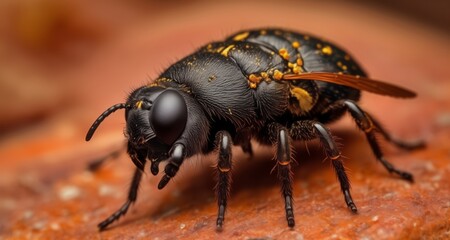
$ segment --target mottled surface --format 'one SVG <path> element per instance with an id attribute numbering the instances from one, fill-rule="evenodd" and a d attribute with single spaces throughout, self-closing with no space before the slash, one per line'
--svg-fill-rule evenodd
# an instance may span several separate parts
<path id="1" fill-rule="evenodd" d="M 269 239 L 353 239 L 450 238 L 450 82 L 448 34 L 380 10 L 341 4 L 274 5 L 237 4 L 208 5 L 200 2 L 188 7 L 171 7 L 163 13 L 148 14 L 144 9 L 109 7 L 113 17 L 97 14 L 96 10 L 105 8 L 100 2 L 88 8 L 80 5 L 64 18 L 74 40 L 68 44 L 56 35 L 52 41 L 62 41 L 66 44 L 43 44 L 29 46 L 30 35 L 11 36 L 10 40 L 1 42 L 0 60 L 1 84 L 27 97 L 7 98 L 2 94 L 2 112 L 8 113 L 1 123 L 4 131 L 0 137 L 0 238 L 63 239 L 202 239 L 206 238 Z M 383 144 L 387 158 L 400 168 L 412 172 L 417 182 L 411 184 L 389 175 L 371 154 L 365 139 L 348 117 L 331 127 L 333 134 L 340 138 L 346 166 L 349 170 L 353 197 L 360 212 L 355 216 L 347 208 L 329 162 L 323 162 L 324 154 L 316 142 L 308 143 L 309 152 L 303 143 L 297 144 L 294 189 L 296 226 L 293 230 L 287 229 L 281 196 L 275 173 L 270 174 L 274 165 L 272 149 L 255 147 L 255 159 L 249 159 L 236 147 L 232 190 L 223 232 L 215 232 L 216 206 L 214 192 L 214 156 L 195 157 L 187 161 L 175 179 L 162 191 L 155 189 L 160 177 L 145 174 L 138 200 L 127 215 L 105 232 L 97 233 L 96 224 L 108 216 L 124 202 L 134 166 L 124 153 L 115 161 L 111 161 L 94 174 L 84 170 L 88 162 L 122 146 L 124 121 L 121 113 L 113 115 L 101 126 L 91 142 L 84 143 L 84 134 L 97 115 L 112 104 L 123 101 L 128 91 L 155 77 L 167 66 L 207 42 L 220 39 L 239 29 L 263 26 L 279 26 L 326 37 L 347 49 L 373 77 L 416 90 L 420 96 L 413 100 L 402 100 L 367 94 L 363 96 L 361 105 L 378 118 L 397 136 L 410 139 L 425 138 L 428 144 L 426 149 L 408 152 Z M 25 54 L 13 47 L 20 44 L 33 48 L 34 55 Z M 27 93 L 41 88 L 49 94 L 36 94 L 29 101 Z M 44 55 L 38 50 L 52 47 L 59 51 Z M 274 11 L 282 17 L 267 16 Z M 81 18 L 88 22 L 72 20 Z"/>

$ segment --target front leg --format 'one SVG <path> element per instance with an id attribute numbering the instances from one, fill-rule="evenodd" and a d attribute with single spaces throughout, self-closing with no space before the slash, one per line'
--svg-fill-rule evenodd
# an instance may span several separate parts
<path id="1" fill-rule="evenodd" d="M 172 178 L 175 176 L 183 162 L 186 156 L 185 146 L 183 144 L 179 143 L 175 143 L 172 147 L 169 153 L 169 161 L 167 165 L 165 167 L 165 174 L 160 181 L 158 185 L 158 189 L 161 189 L 165 187 L 170 180 Z"/>
<path id="2" fill-rule="evenodd" d="M 100 223 L 98 225 L 99 230 L 102 231 L 108 227 L 112 223 L 119 219 L 122 216 L 126 214 L 129 208 L 136 200 L 139 187 L 142 177 L 142 170 L 144 167 L 146 159 L 146 151 L 138 150 L 134 149 L 130 143 L 128 146 L 128 152 L 133 162 L 135 163 L 136 167 L 129 189 L 127 200 L 120 208 L 109 217 Z"/>
<path id="3" fill-rule="evenodd" d="M 142 176 L 142 172 L 141 170 L 136 168 L 135 171 L 132 181 L 130 185 L 127 201 L 115 212 L 109 217 L 100 223 L 98 225 L 99 230 L 102 231 L 106 229 L 109 225 L 117 220 L 122 216 L 126 214 L 129 208 L 136 200 L 138 191 Z"/>
<path id="4" fill-rule="evenodd" d="M 230 173 L 232 166 L 231 160 L 232 156 L 231 148 L 232 144 L 231 137 L 229 133 L 225 131 L 221 131 L 216 134 L 216 146 L 219 150 L 218 159 L 217 169 L 218 173 L 218 182 L 216 187 L 218 203 L 218 213 L 216 225 L 217 229 L 221 231 L 224 220 L 224 217 L 227 205 L 227 201 L 230 189 L 231 178 Z"/>

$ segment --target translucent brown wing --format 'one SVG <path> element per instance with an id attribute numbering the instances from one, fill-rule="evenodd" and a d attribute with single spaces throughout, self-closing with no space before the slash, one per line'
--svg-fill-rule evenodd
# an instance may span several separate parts
<path id="1" fill-rule="evenodd" d="M 413 98 L 417 95 L 415 93 L 407 89 L 384 82 L 367 78 L 365 77 L 350 75 L 333 73 L 323 72 L 309 72 L 311 73 L 289 74 L 284 74 L 282 80 L 317 80 L 341 85 L 351 87 L 362 90 L 368 91 L 373 93 L 395 97 L 406 98 Z"/>

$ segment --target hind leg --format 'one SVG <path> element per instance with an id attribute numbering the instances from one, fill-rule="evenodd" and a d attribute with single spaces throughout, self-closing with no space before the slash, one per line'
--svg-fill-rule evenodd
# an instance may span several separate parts
<path id="1" fill-rule="evenodd" d="M 366 112 L 366 114 L 372 121 L 375 127 L 375 130 L 381 134 L 386 140 L 398 147 L 404 149 L 408 150 L 412 150 L 419 149 L 425 147 L 425 142 L 423 141 L 408 142 L 394 137 L 386 131 L 382 125 L 374 118 L 368 114 Z"/>
<path id="2" fill-rule="evenodd" d="M 379 162 L 381 162 L 386 169 L 391 173 L 395 174 L 408 181 L 413 182 L 413 176 L 408 172 L 399 169 L 385 159 L 379 144 L 377 141 L 375 133 L 378 131 L 382 134 L 384 138 L 399 147 L 408 149 L 412 149 L 419 148 L 425 145 L 421 142 L 413 144 L 414 143 L 408 143 L 394 139 L 385 131 L 377 121 L 375 121 L 357 105 L 354 101 L 348 100 L 342 100 L 339 104 L 344 107 L 351 115 L 355 121 L 359 129 L 364 132 L 374 154 Z"/>

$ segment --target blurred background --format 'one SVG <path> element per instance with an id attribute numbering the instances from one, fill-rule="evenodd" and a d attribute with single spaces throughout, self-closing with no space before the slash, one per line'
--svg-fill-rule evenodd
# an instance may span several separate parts
<path id="1" fill-rule="evenodd" d="M 373 12 L 372 24 L 396 24 L 395 19 L 383 19 L 393 15 L 421 26 L 438 31 L 445 35 L 450 34 L 450 2 L 443 0 L 425 1 L 389 0 L 343 1 L 281 1 L 276 4 L 272 1 L 229 1 L 225 3 L 213 3 L 199 0 L 181 1 L 147 1 L 143 0 L 123 1 L 84 1 L 66 0 L 62 1 L 48 0 L 3 0 L 1 4 L 0 42 L 1 60 L 0 90 L 1 102 L 0 109 L 3 113 L 0 122 L 0 130 L 3 135 L 25 128 L 31 124 L 41 121 L 56 112 L 66 111 L 80 101 L 102 101 L 112 103 L 109 94 L 120 95 L 137 85 L 147 74 L 151 77 L 177 59 L 192 51 L 205 42 L 218 39 L 237 30 L 247 27 L 262 26 L 282 26 L 314 33 L 327 38 L 327 33 L 336 32 L 353 39 L 365 37 L 352 29 L 337 25 L 335 21 L 361 21 L 361 11 L 370 8 Z M 126 46 L 113 46 L 119 42 L 128 46 L 129 51 L 141 51 L 139 65 L 145 66 L 136 79 L 125 74 L 122 79 L 105 80 L 109 75 L 113 75 L 106 63 L 93 62 L 118 49 L 106 49 Z M 101 67 L 90 79 L 80 78 L 88 65 Z M 111 90 L 108 85 L 116 85 L 124 91 L 111 93 L 104 93 Z M 336 18 L 333 22 L 328 15 L 311 19 L 311 15 L 333 14 Z M 163 51 L 155 52 L 155 45 L 165 43 Z M 299 8 L 298 15 L 294 17 L 295 9 L 287 14 L 286 8 Z M 140 31 L 139 39 L 128 38 Z M 122 64 L 128 64 L 131 59 L 121 58 Z M 87 86 L 92 86 L 85 92 Z M 293 21 L 286 24 L 288 19 Z"/>
<path id="2" fill-rule="evenodd" d="M 447 130 L 450 119 L 449 106 L 450 20 L 450 1 L 442 0 L 427 1 L 387 0 L 345 1 L 213 1 L 191 0 L 187 1 L 105 0 L 94 1 L 80 0 L 1 0 L 0 8 L 0 234 L 17 228 L 17 222 L 5 220 L 35 206 L 37 199 L 51 201 L 54 195 L 48 193 L 57 181 L 68 177 L 75 171 L 81 171 L 89 160 L 121 145 L 123 140 L 122 130 L 124 126 L 123 113 L 114 114 L 103 123 L 90 143 L 84 143 L 84 135 L 94 119 L 109 106 L 123 101 L 131 90 L 154 79 L 162 70 L 207 42 L 219 40 L 240 29 L 272 26 L 307 32 L 331 40 L 349 51 L 376 78 L 411 88 L 419 93 L 420 98 L 407 102 L 371 96 L 363 99 L 366 107 L 388 119 L 391 114 L 398 122 L 386 124 L 401 136 L 432 136 L 431 132 L 444 126 Z M 344 121 L 343 125 L 353 129 L 352 123 Z M 119 177 L 128 179 L 127 172 Z"/>

